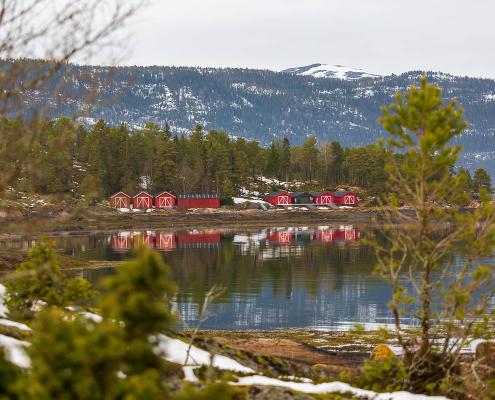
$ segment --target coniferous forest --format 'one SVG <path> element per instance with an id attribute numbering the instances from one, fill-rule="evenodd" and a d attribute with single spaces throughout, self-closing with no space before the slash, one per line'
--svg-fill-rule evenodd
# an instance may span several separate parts
<path id="1" fill-rule="evenodd" d="M 267 146 L 241 138 L 233 138 L 223 131 L 206 131 L 199 125 L 188 135 L 174 133 L 169 124 L 162 127 L 148 123 L 143 129 L 131 130 L 125 125 L 111 127 L 102 119 L 88 129 L 66 118 L 25 123 L 20 119 L 1 121 L 7 140 L 6 151 L 0 152 L 0 164 L 10 178 L 4 185 L 19 191 L 43 194 L 67 193 L 76 196 L 85 195 L 94 199 L 103 199 L 120 190 L 132 193 L 142 188 L 154 192 L 167 190 L 179 193 L 217 193 L 226 198 L 242 194 L 243 188 L 254 186 L 264 192 L 281 189 L 281 182 L 299 183 L 299 188 L 307 190 L 331 190 L 341 185 L 360 187 L 370 195 L 381 195 L 385 190 L 385 150 L 380 144 L 349 148 L 343 147 L 338 141 L 318 143 L 316 138 L 310 137 L 300 146 L 291 145 L 288 138 L 273 141 Z M 467 170 L 461 168 L 457 171 L 468 176 L 466 190 L 477 192 L 480 186 L 490 186 L 490 178 L 484 169 L 478 169 L 472 178 Z M 268 183 L 260 177 L 273 178 L 273 183 Z"/>

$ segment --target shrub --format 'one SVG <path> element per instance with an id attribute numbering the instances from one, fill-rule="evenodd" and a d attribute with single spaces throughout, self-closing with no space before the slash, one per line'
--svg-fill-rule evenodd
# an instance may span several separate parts
<path id="1" fill-rule="evenodd" d="M 50 306 L 57 306 L 80 305 L 85 304 L 93 295 L 90 284 L 87 280 L 78 277 L 72 278 L 63 273 L 58 262 L 54 243 L 43 239 L 29 251 L 27 260 L 21 264 L 14 274 L 7 280 L 8 296 L 6 301 L 11 319 L 28 320 L 33 318 L 35 306 L 40 303 Z"/>

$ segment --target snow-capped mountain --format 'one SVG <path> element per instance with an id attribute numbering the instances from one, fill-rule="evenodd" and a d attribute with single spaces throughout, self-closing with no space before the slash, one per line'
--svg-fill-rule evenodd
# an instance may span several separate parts
<path id="1" fill-rule="evenodd" d="M 360 69 L 339 65 L 333 65 L 317 63 L 301 67 L 293 67 L 280 72 L 294 74 L 304 76 L 311 76 L 317 78 L 334 78 L 346 80 L 354 80 L 364 78 L 375 78 L 381 76 L 376 74 L 372 74 Z"/>

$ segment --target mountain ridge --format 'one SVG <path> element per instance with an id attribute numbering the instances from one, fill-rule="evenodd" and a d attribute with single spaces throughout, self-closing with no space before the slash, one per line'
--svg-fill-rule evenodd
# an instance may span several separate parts
<path id="1" fill-rule="evenodd" d="M 375 142 L 385 134 L 377 122 L 380 115 L 380 107 L 391 103 L 396 92 L 405 90 L 412 84 L 417 84 L 420 76 L 427 75 L 430 81 L 442 87 L 446 101 L 456 97 L 465 110 L 465 116 L 470 123 L 466 131 L 457 142 L 465 147 L 462 164 L 473 168 L 479 165 L 487 165 L 495 173 L 495 79 L 460 77 L 439 72 L 411 71 L 402 74 L 349 80 L 316 78 L 309 76 L 263 70 L 232 68 L 166 67 L 155 66 L 141 67 L 107 67 L 71 65 L 63 66 L 54 78 L 41 87 L 26 93 L 22 111 L 27 119 L 37 109 L 44 109 L 44 115 L 51 118 L 65 115 L 69 116 L 78 115 L 89 123 L 102 118 L 112 125 L 125 123 L 131 127 L 140 127 L 151 121 L 163 126 L 167 122 L 178 134 L 191 132 L 198 123 L 209 129 L 223 130 L 233 136 L 257 140 L 264 144 L 287 136 L 292 144 L 301 144 L 308 136 L 316 136 L 319 142 L 336 140 L 345 146 L 360 146 Z M 91 106 L 86 100 L 91 97 Z"/>

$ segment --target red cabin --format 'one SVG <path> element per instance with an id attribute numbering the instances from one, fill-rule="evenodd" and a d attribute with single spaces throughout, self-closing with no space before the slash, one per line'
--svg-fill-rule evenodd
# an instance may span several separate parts
<path id="1" fill-rule="evenodd" d="M 215 195 L 207 194 L 183 194 L 177 196 L 177 207 L 180 209 L 203 208 L 220 208 L 220 200 L 219 196 Z"/>
<path id="2" fill-rule="evenodd" d="M 148 209 L 152 208 L 153 204 L 153 196 L 152 196 L 148 193 L 144 191 L 142 191 L 133 197 L 133 208 L 138 209 Z"/>
<path id="3" fill-rule="evenodd" d="M 358 201 L 357 195 L 351 192 L 343 191 L 339 192 L 334 192 L 332 193 L 335 198 L 336 202 L 336 204 L 340 205 L 353 206 L 357 205 Z"/>
<path id="4" fill-rule="evenodd" d="M 264 201 L 265 201 L 275 206 L 284 205 L 288 205 L 293 204 L 293 199 L 292 197 L 289 193 L 285 192 L 273 192 L 268 194 L 264 197 Z"/>
<path id="5" fill-rule="evenodd" d="M 176 197 L 172 194 L 169 192 L 163 192 L 155 196 L 155 207 L 158 208 L 168 208 L 175 207 L 176 203 Z"/>
<path id="6" fill-rule="evenodd" d="M 176 248 L 176 237 L 175 233 L 171 233 L 161 232 L 157 234 L 156 239 L 155 245 L 156 249 L 163 251 L 168 251 L 172 250 Z"/>
<path id="7" fill-rule="evenodd" d="M 120 191 L 111 196 L 110 199 L 111 206 L 115 208 L 130 208 L 131 197 L 125 193 L 121 191 Z"/>
<path id="8" fill-rule="evenodd" d="M 313 198 L 313 202 L 314 204 L 325 205 L 330 205 L 335 204 L 337 203 L 336 198 L 333 193 L 329 192 L 314 192 L 316 193 L 311 193 L 311 194 Z"/>

